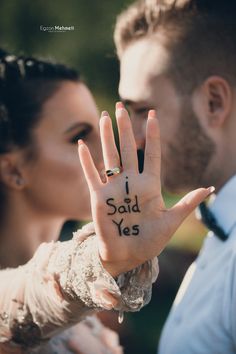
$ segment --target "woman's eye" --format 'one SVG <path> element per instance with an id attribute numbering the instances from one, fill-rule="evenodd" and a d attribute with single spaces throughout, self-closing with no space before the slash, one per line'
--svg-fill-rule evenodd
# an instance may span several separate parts
<path id="1" fill-rule="evenodd" d="M 87 129 L 83 130 L 74 136 L 70 141 L 72 144 L 77 144 L 78 140 L 81 139 L 85 139 L 88 135 L 90 133 L 91 129 Z"/>

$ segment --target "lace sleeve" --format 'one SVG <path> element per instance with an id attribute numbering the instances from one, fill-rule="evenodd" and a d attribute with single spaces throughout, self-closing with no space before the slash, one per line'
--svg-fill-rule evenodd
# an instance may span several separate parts
<path id="1" fill-rule="evenodd" d="M 124 354 L 123 349 L 120 344 L 119 337 L 117 333 L 104 326 L 99 319 L 95 316 L 89 316 L 84 320 L 72 327 L 55 336 L 46 344 L 32 350 L 32 354 L 70 354 L 74 353 L 89 354 L 93 353 L 100 354 Z"/>
<path id="2" fill-rule="evenodd" d="M 109 309 L 114 308 L 122 313 L 126 311 L 137 311 L 150 300 L 152 282 L 156 279 L 158 268 L 156 260 L 150 261 L 130 272 L 120 275 L 116 281 L 103 269 L 98 253 L 97 242 L 92 223 L 75 233 L 71 241 L 42 244 L 30 262 L 16 269 L 8 269 L 0 272 L 0 343 L 9 342 L 27 347 L 36 346 L 66 328 L 80 321 L 96 310 Z"/>

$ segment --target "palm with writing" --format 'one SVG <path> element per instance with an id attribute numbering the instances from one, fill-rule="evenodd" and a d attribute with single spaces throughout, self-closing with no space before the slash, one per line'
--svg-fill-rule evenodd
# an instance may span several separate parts
<path id="1" fill-rule="evenodd" d="M 137 149 L 129 116 L 122 103 L 117 103 L 116 110 L 116 117 L 119 134 L 122 165 L 122 173 L 107 178 L 105 182 L 101 179 L 87 147 L 83 142 L 79 140 L 79 154 L 84 172 L 90 191 L 93 219 L 98 240 L 98 246 L 101 259 L 105 268 L 114 276 L 132 269 L 150 259 L 159 255 L 179 226 L 201 201 L 211 194 L 214 188 L 200 188 L 189 193 L 170 209 L 166 209 L 161 192 L 160 171 L 161 157 L 159 124 L 154 110 L 149 111 L 146 129 L 146 140 L 144 166 L 144 171 L 140 174 L 138 170 Z M 100 122 L 100 128 L 104 163 L 107 170 L 121 165 L 114 139 L 111 120 L 107 112 L 102 115 Z"/>

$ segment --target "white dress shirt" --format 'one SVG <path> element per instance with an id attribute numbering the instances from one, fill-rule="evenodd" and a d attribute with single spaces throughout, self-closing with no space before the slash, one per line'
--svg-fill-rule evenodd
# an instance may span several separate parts
<path id="1" fill-rule="evenodd" d="M 219 224 L 229 236 L 226 241 L 222 241 L 211 232 L 208 233 L 203 246 L 198 257 L 188 270 L 181 285 L 163 330 L 158 351 L 159 354 L 227 354 L 236 353 L 236 175 L 229 180 L 219 192 L 210 207 Z"/>

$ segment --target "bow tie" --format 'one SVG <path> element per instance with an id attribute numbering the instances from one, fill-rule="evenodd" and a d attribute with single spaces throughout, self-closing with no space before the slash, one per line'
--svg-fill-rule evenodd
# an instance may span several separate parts
<path id="1" fill-rule="evenodd" d="M 201 220 L 206 227 L 214 233 L 217 237 L 223 241 L 226 241 L 228 238 L 228 234 L 226 234 L 222 227 L 219 225 L 215 217 L 211 211 L 209 209 L 205 203 L 206 202 L 203 202 L 198 206 L 201 217 Z"/>

